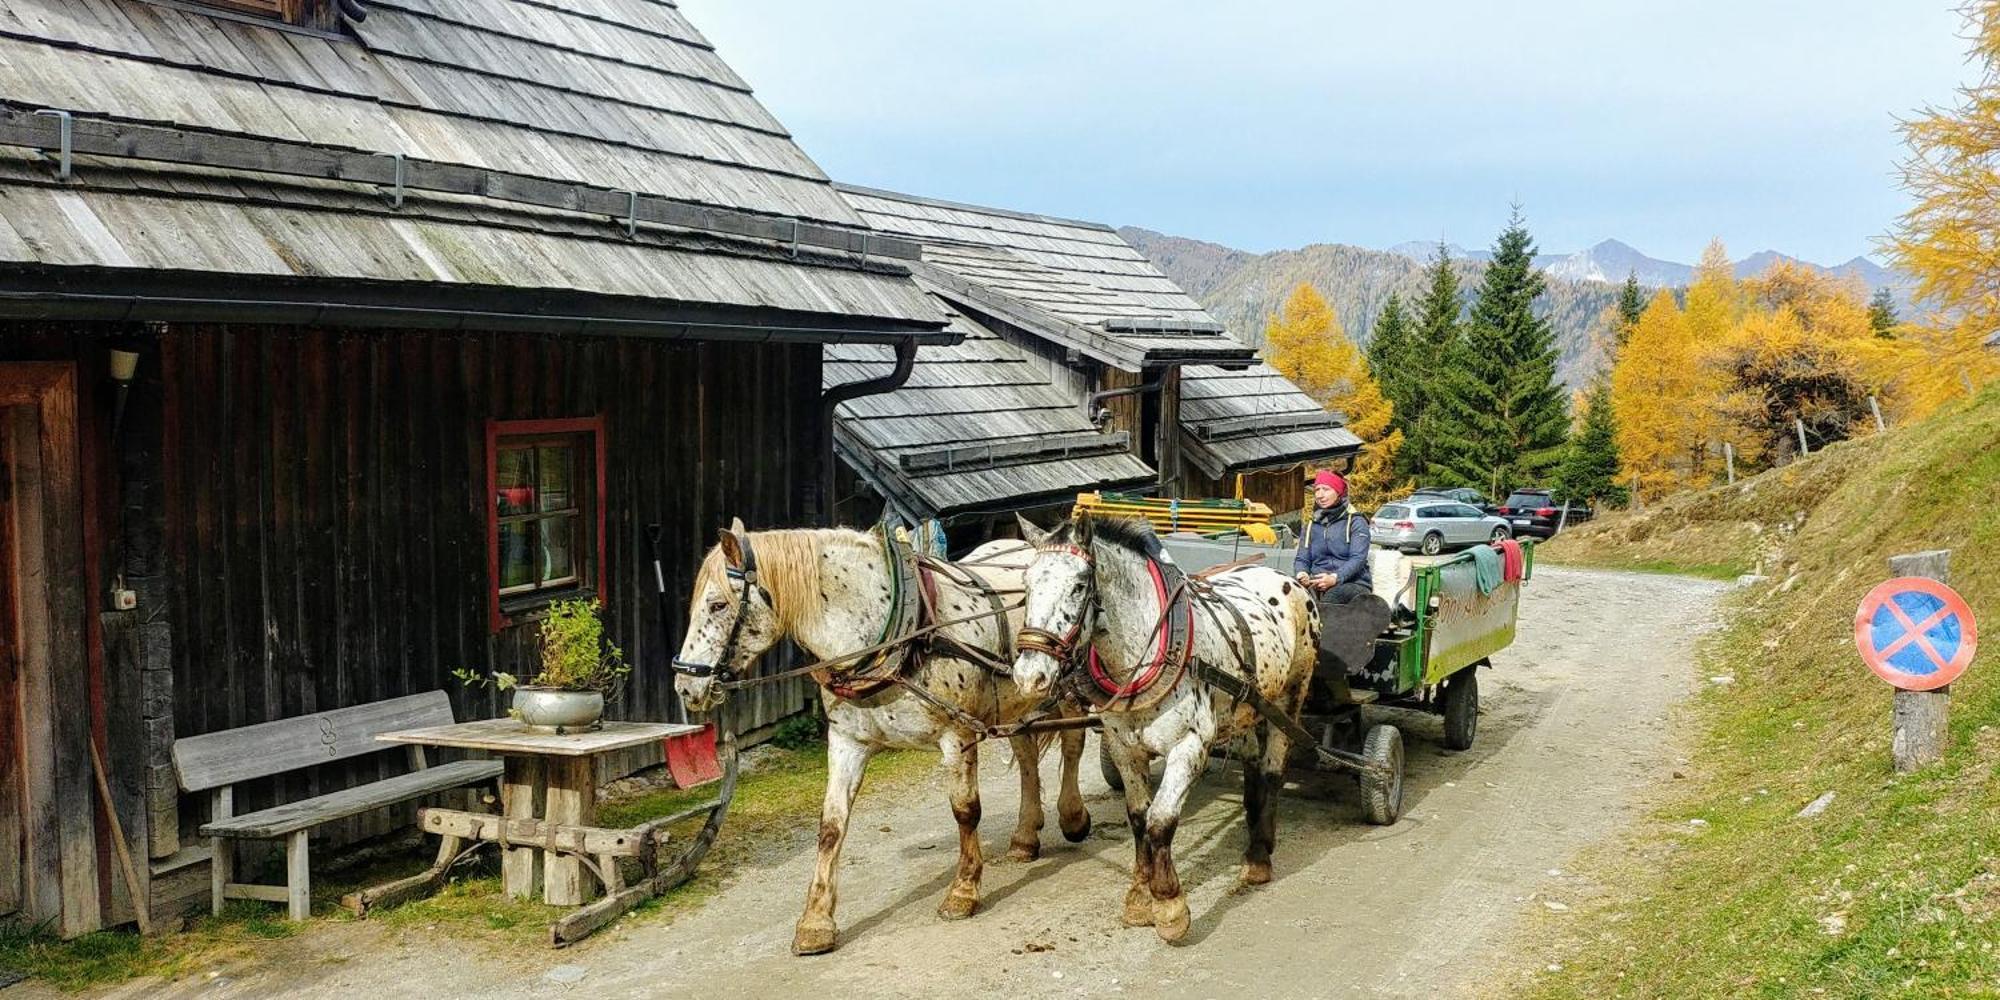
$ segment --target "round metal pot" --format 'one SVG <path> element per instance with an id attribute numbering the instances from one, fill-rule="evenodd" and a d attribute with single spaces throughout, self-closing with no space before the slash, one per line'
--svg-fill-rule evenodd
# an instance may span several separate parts
<path id="1" fill-rule="evenodd" d="M 596 729 L 604 707 L 603 693 L 595 691 L 575 691 L 524 686 L 516 688 L 513 701 L 514 714 L 523 723 L 534 728 L 557 733 Z"/>

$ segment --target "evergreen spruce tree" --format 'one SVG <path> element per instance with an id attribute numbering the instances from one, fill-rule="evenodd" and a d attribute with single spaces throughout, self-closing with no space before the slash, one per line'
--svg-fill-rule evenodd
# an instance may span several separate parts
<path id="1" fill-rule="evenodd" d="M 1375 320 L 1366 351 L 1368 368 L 1385 396 L 1394 407 L 1393 425 L 1407 436 L 1409 431 L 1407 414 L 1413 405 L 1409 386 L 1415 374 L 1412 353 L 1414 333 L 1399 296 L 1392 291 Z"/>
<path id="2" fill-rule="evenodd" d="M 1581 425 L 1569 441 L 1557 479 L 1559 489 L 1564 497 L 1622 505 L 1628 498 L 1627 491 L 1617 483 L 1621 463 L 1616 438 L 1617 428 L 1609 378 L 1598 380 L 1584 399 L 1585 411 Z"/>
<path id="3" fill-rule="evenodd" d="M 1556 380 L 1557 352 L 1552 324 L 1534 313 L 1534 304 L 1545 288 L 1545 280 L 1533 264 L 1535 246 L 1517 209 L 1497 241 L 1454 359 L 1446 357 L 1431 410 L 1429 469 L 1432 479 L 1478 486 L 1493 495 L 1542 481 L 1557 469 L 1568 434 L 1569 420 L 1564 392 Z"/>
<path id="4" fill-rule="evenodd" d="M 1876 291 L 1870 301 L 1868 308 L 1868 318 L 1870 327 L 1877 338 L 1889 340 L 1896 339 L 1895 328 L 1899 325 L 1900 320 L 1891 291 L 1887 288 L 1881 288 Z"/>
<path id="5" fill-rule="evenodd" d="M 1399 391 L 1407 394 L 1407 400 L 1395 400 L 1406 440 L 1398 455 L 1396 470 L 1403 477 L 1422 477 L 1430 471 L 1435 438 L 1432 411 L 1441 371 L 1455 360 L 1462 337 L 1462 301 L 1459 281 L 1451 261 L 1448 246 L 1441 241 L 1435 256 L 1426 270 L 1427 287 L 1415 303 L 1415 325 L 1407 349 L 1405 371 Z"/>
<path id="6" fill-rule="evenodd" d="M 1616 343 L 1620 348 L 1625 344 L 1646 308 L 1649 300 L 1636 279 L 1636 271 L 1630 271 L 1626 280 L 1621 288 L 1617 304 L 1619 321 L 1616 333 Z"/>

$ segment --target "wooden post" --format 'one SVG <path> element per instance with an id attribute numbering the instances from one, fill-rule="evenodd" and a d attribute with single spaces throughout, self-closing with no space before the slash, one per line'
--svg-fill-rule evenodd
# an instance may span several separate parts
<path id="1" fill-rule="evenodd" d="M 542 759 L 536 757 L 509 755 L 504 758 L 504 770 L 502 804 L 504 815 L 515 818 L 536 818 L 538 806 L 537 800 L 544 784 Z M 503 890 L 512 899 L 532 899 L 541 887 L 541 867 L 538 849 L 526 846 L 508 846 L 504 851 L 502 863 Z"/>
<path id="2" fill-rule="evenodd" d="M 1736 481 L 1736 474 L 1734 460 L 1733 444 L 1725 441 L 1724 449 L 1728 482 L 1732 486 Z"/>
<path id="3" fill-rule="evenodd" d="M 1869 403 L 1873 417 L 1879 433 L 1886 431 L 1886 425 L 1882 415 L 1877 397 L 1871 395 L 1869 398 Z"/>
<path id="4" fill-rule="evenodd" d="M 1948 735 L 1949 685 L 1930 691 L 1907 691 L 1898 689 L 1894 692 L 1892 754 L 1896 773 L 1910 773 L 1941 760 Z M 1948 584 L 1949 549 L 1891 556 L 1888 561 L 1892 575 L 1898 577 L 1922 577 Z"/>
<path id="5" fill-rule="evenodd" d="M 1802 458 L 1809 455 L 1809 449 L 1807 441 L 1806 431 L 1803 424 L 1802 419 L 1795 418 L 1795 427 L 1797 434 L 1800 447 L 1800 455 Z"/>
<path id="6" fill-rule="evenodd" d="M 1959 372 L 1961 380 L 1969 395 L 1976 395 L 1977 391 L 1974 383 L 1966 369 L 1961 368 Z"/>
<path id="7" fill-rule="evenodd" d="M 551 828 L 593 825 L 595 812 L 595 761 L 587 757 L 550 758 L 544 763 L 547 770 L 547 804 L 544 817 Z M 596 887 L 577 855 L 550 849 L 544 851 L 544 901 L 552 905 L 581 905 L 596 897 Z"/>

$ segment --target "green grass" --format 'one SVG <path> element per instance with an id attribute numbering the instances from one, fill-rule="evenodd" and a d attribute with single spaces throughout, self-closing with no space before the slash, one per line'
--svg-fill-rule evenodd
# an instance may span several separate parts
<path id="1" fill-rule="evenodd" d="M 201 917 L 185 932 L 146 939 L 129 932 L 109 931 L 63 941 L 44 930 L 0 921 L 0 969 L 16 971 L 63 990 L 83 990 L 151 976 L 170 980 L 225 961 L 255 958 L 271 940 L 312 933 L 316 925 L 354 919 L 337 905 L 341 894 L 422 870 L 430 862 L 429 849 L 324 876 L 314 872 L 314 919 L 298 925 L 287 920 L 278 906 L 244 901 L 233 902 L 220 917 Z M 825 747 L 794 734 L 794 749 L 775 748 L 760 755 L 758 766 L 743 775 L 719 839 L 694 880 L 636 910 L 632 920 L 670 919 L 705 902 L 743 867 L 783 855 L 813 842 L 824 785 Z M 368 921 L 508 950 L 546 947 L 547 927 L 567 909 L 508 899 L 502 891 L 495 852 L 486 851 L 476 863 L 461 868 L 438 894 L 372 915 Z M 918 750 L 881 753 L 870 762 L 863 795 L 906 794 L 935 772 L 937 755 Z M 678 811 L 714 796 L 711 787 L 667 790 L 602 805 L 599 826 L 624 827 Z M 691 835 L 702 821 L 696 817 L 676 828 L 676 835 Z"/>
<path id="2" fill-rule="evenodd" d="M 1886 556 L 1929 548 L 1952 549 L 1952 582 L 1987 623 L 2000 619 L 2000 391 L 1918 425 L 1823 455 L 1748 486 L 1785 525 L 1781 543 L 1760 550 L 1774 580 L 1731 596 L 1726 626 L 1703 644 L 1701 673 L 1734 675 L 1734 685 L 1709 687 L 1689 710 L 1697 734 L 1686 773 L 1632 838 L 1582 866 L 1607 887 L 1604 899 L 1566 915 L 1537 917 L 1547 952 L 1508 991 L 1535 997 L 1751 997 L 1940 998 L 2000 996 L 2000 665 L 1977 663 L 1953 689 L 1950 747 L 1945 762 L 1913 775 L 1894 776 L 1889 753 L 1891 691 L 1863 668 L 1852 646 L 1852 617 L 1862 593 L 1887 576 Z M 1636 534 L 1628 565 L 1653 560 L 1654 530 L 1616 527 L 1581 549 L 1616 564 L 1615 538 Z M 1824 815 L 1802 820 L 1794 814 L 1827 790 L 1836 796 Z M 1697 535 L 1713 520 L 1677 525 Z"/>

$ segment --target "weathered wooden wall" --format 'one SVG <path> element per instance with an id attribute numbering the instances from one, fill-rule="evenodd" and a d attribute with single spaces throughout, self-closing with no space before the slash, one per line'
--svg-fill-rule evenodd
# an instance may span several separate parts
<path id="1" fill-rule="evenodd" d="M 533 673 L 532 622 L 493 632 L 488 614 L 484 429 L 487 421 L 606 415 L 607 631 L 638 668 L 613 716 L 660 719 L 676 712 L 668 660 L 677 645 L 693 571 L 720 526 L 736 515 L 754 527 L 798 525 L 817 467 L 811 454 L 820 374 L 818 347 L 699 344 L 513 335 L 442 335 L 236 327 L 175 327 L 158 342 L 166 380 L 164 430 L 168 559 L 177 567 L 173 637 L 175 735 L 184 736 L 431 689 L 449 690 L 460 718 L 494 717 L 505 712 L 504 695 L 466 690 L 449 675 L 455 667 Z M 766 725 L 800 709 L 811 689 L 798 682 L 740 693 L 728 719 L 739 731 Z M 644 527 L 662 523 L 672 607 L 663 640 Z M 371 776 L 366 763 L 356 773 L 293 779 L 284 797 L 318 793 L 330 782 Z M 387 756 L 378 765 L 391 773 L 402 765 Z M 375 833 L 366 825 L 335 837 Z"/>

